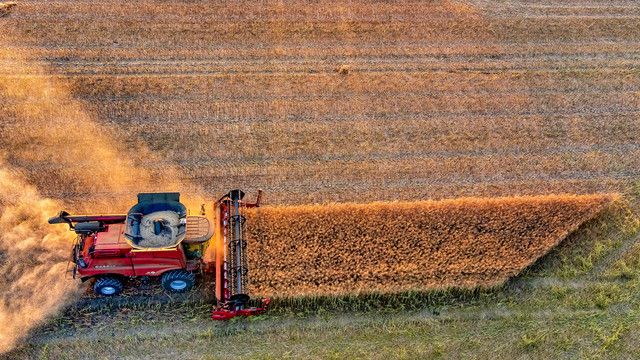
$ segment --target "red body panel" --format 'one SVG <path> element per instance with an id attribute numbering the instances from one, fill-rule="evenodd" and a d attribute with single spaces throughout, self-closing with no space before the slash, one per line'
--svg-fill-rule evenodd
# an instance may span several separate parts
<path id="1" fill-rule="evenodd" d="M 83 277 L 89 277 L 102 274 L 118 274 L 126 276 L 135 276 L 130 258 L 115 258 L 113 259 L 90 259 L 87 264 L 87 268 L 78 267 L 78 274 Z"/>
<path id="2" fill-rule="evenodd" d="M 125 276 L 158 276 L 165 272 L 170 270 L 187 268 L 186 257 L 182 245 L 170 250 L 136 250 L 127 242 L 124 233 L 124 224 L 110 224 L 104 232 L 100 232 L 95 236 L 88 236 L 84 238 L 84 244 L 82 253 L 86 267 L 78 266 L 78 274 L 83 277 L 89 277 L 102 274 L 117 274 Z M 198 267 L 190 262 L 193 271 Z"/>
<path id="3" fill-rule="evenodd" d="M 255 315 L 259 315 L 265 312 L 267 304 L 269 303 L 269 299 L 262 299 L 263 305 L 261 308 L 252 308 L 239 310 L 227 309 L 223 308 L 223 309 L 214 310 L 212 316 L 212 320 L 227 320 L 237 316 L 244 316 L 246 317 Z"/>
<path id="4" fill-rule="evenodd" d="M 129 255 L 133 264 L 134 271 L 136 276 L 157 276 L 169 270 L 186 268 L 186 260 L 184 252 L 182 250 L 182 246 L 178 246 L 176 249 L 170 250 L 140 251 L 133 250 Z"/>

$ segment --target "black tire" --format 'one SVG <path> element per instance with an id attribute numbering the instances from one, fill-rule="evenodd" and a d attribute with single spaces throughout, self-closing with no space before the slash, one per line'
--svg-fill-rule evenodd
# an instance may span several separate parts
<path id="1" fill-rule="evenodd" d="M 175 293 L 179 293 L 188 292 L 193 286 L 195 282 L 195 275 L 191 272 L 184 270 L 173 270 L 163 274 L 161 279 L 162 285 L 165 290 L 169 292 Z"/>
<path id="2" fill-rule="evenodd" d="M 111 277 L 103 277 L 98 279 L 97 279 L 94 285 L 94 290 L 96 295 L 103 296 L 113 296 L 117 295 L 121 293 L 123 288 L 123 282 L 119 279 Z"/>

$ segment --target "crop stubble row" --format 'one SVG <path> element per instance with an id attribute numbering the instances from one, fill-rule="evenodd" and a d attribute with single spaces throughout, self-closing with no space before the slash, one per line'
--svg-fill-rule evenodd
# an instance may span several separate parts
<path id="1" fill-rule="evenodd" d="M 55 73 L 64 76 L 89 76 L 98 78 L 110 75 L 115 76 L 124 76 L 137 77 L 197 76 L 218 77 L 222 75 L 237 74 L 241 76 L 270 77 L 278 78 L 284 76 L 332 76 L 340 72 L 340 68 L 345 68 L 356 77 L 365 76 L 393 74 L 408 77 L 426 73 L 446 73 L 451 74 L 467 72 L 472 76 L 477 74 L 508 73 L 528 71 L 547 72 L 558 69 L 559 64 L 566 64 L 562 70 L 579 74 L 583 73 L 608 70 L 614 73 L 634 72 L 640 58 L 640 54 L 618 54 L 616 61 L 599 58 L 594 55 L 571 56 L 564 58 L 551 56 L 547 59 L 507 58 L 498 60 L 488 59 L 445 59 L 436 57 L 426 58 L 373 58 L 360 60 L 344 58 L 326 59 L 282 59 L 271 61 L 266 65 L 263 60 L 239 60 L 235 59 L 179 61 L 151 60 L 112 62 L 103 65 L 89 62 L 75 63 L 64 60 L 60 61 L 50 61 L 50 65 L 56 68 Z M 340 78 L 334 81 L 344 81 L 349 79 Z M 6 71 L 10 76 L 15 74 Z"/>
<path id="2" fill-rule="evenodd" d="M 551 93 L 538 95 L 503 93 L 498 96 L 494 94 L 472 94 L 463 96 L 456 94 L 441 94 L 440 96 L 424 97 L 416 95 L 403 97 L 381 94 L 377 96 L 351 96 L 338 99 L 313 97 L 309 98 L 241 99 L 211 100 L 204 102 L 196 100 L 179 100 L 171 101 L 157 100 L 135 101 L 108 101 L 95 104 L 95 112 L 104 118 L 115 119 L 167 119 L 182 120 L 196 117 L 213 119 L 224 117 L 251 119 L 287 119 L 300 118 L 319 119 L 331 116 L 365 115 L 369 117 L 388 116 L 404 113 L 434 113 L 445 112 L 451 115 L 485 112 L 508 112 L 514 115 L 547 112 L 565 115 L 569 113 L 580 112 L 600 113 L 604 111 L 631 112 L 639 110 L 640 92 L 634 91 L 620 91 L 600 94 L 584 93 Z"/>
<path id="3" fill-rule="evenodd" d="M 388 19 L 392 17 L 423 15 L 431 18 L 440 17 L 449 18 L 461 15 L 472 15 L 474 11 L 464 5 L 454 6 L 446 3 L 438 4 L 425 4 L 418 2 L 391 3 L 385 2 L 372 3 L 358 2 L 357 6 L 345 3 L 340 4 L 324 2 L 318 2 L 311 6 L 306 3 L 267 3 L 260 7 L 252 7 L 242 4 L 225 3 L 189 4 L 168 3 L 160 4 L 146 2 L 133 4 L 120 4 L 116 7 L 107 2 L 85 3 L 56 2 L 52 1 L 46 4 L 38 3 L 24 3 L 14 18 L 39 18 L 44 19 L 50 17 L 60 18 L 69 17 L 83 19 L 95 17 L 107 17 L 117 19 L 151 19 L 159 22 L 164 20 L 205 19 L 221 20 L 236 19 L 240 21 L 251 19 L 268 19 L 285 17 L 309 20 L 320 19 L 340 19 L 362 17 Z"/>
<path id="4" fill-rule="evenodd" d="M 337 65 L 332 72 L 310 73 L 284 70 L 272 73 L 219 73 L 192 75 L 171 72 L 152 75 L 111 73 L 96 75 L 60 75 L 51 77 L 65 85 L 74 96 L 81 99 L 106 101 L 127 99 L 131 101 L 161 99 L 170 100 L 195 98 L 205 100 L 240 98 L 246 99 L 284 97 L 326 97 L 392 94 L 404 95 L 419 94 L 432 97 L 449 93 L 467 93 L 471 94 L 501 92 L 525 92 L 533 95 L 548 92 L 562 93 L 566 92 L 623 91 L 637 90 L 640 86 L 640 70 L 633 68 L 599 68 L 595 66 L 588 68 L 575 68 L 561 72 L 551 69 L 504 70 L 499 73 L 473 70 L 414 72 L 395 71 L 381 72 L 355 71 L 347 77 L 337 74 Z M 5 69 L 7 73 L 1 75 L 6 82 L 20 82 L 20 75 Z M 132 64 L 133 68 L 146 65 Z M 97 67 L 96 62 L 87 67 Z M 33 75 L 28 73 L 21 76 Z"/>
<path id="5" fill-rule="evenodd" d="M 361 42 L 357 44 L 346 44 L 340 40 L 316 43 L 295 44 L 284 42 L 266 47 L 262 44 L 251 43 L 227 44 L 158 44 L 154 46 L 135 44 L 117 44 L 113 46 L 97 46 L 93 44 L 55 44 L 30 46 L 26 44 L 13 42 L 5 47 L 11 51 L 4 56 L 19 56 L 24 59 L 35 60 L 55 60 L 62 59 L 75 62 L 97 60 L 104 61 L 158 59 L 172 60 L 179 59 L 187 60 L 194 59 L 260 59 L 267 60 L 294 57 L 314 59 L 330 57 L 336 58 L 343 57 L 367 58 L 376 57 L 447 56 L 482 56 L 493 57 L 514 56 L 529 57 L 534 56 L 573 55 L 577 56 L 595 54 L 610 56 L 613 60 L 619 54 L 639 53 L 640 47 L 636 41 L 613 40 L 595 42 L 591 41 L 573 40 L 548 41 L 534 40 L 523 43 L 501 41 L 497 39 L 482 41 L 465 40 L 440 43 L 427 38 L 416 42 Z"/>
<path id="6" fill-rule="evenodd" d="M 426 38 L 443 42 L 467 40 L 481 41 L 496 38 L 503 41 L 562 40 L 592 40 L 604 38 L 608 39 L 629 40 L 638 39 L 635 30 L 640 24 L 640 18 L 564 18 L 506 19 L 490 24 L 484 19 L 462 17 L 454 21 L 447 19 L 368 21 L 348 20 L 297 21 L 291 20 L 203 21 L 193 20 L 158 22 L 152 21 L 59 19 L 55 20 L 32 20 L 28 22 L 8 18 L 7 22 L 18 36 L 28 35 L 45 28 L 49 30 L 37 38 L 28 38 L 22 45 L 67 44 L 99 44 L 106 46 L 116 41 L 120 44 L 153 45 L 162 44 L 179 44 L 185 42 L 192 44 L 220 44 L 234 42 L 260 42 L 269 43 L 341 40 L 349 44 L 355 44 L 361 41 L 401 41 L 405 42 L 422 41 Z M 0 38 L 7 36 L 0 33 Z M 138 30 L 131 31 L 132 26 Z"/>

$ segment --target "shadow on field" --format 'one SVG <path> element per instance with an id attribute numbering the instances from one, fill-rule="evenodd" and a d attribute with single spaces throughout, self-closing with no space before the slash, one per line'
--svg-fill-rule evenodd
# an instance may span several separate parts
<path id="1" fill-rule="evenodd" d="M 583 224 L 556 247 L 528 267 L 507 283 L 517 287 L 525 283 L 532 278 L 548 277 L 563 280 L 575 279 L 586 275 L 594 276 L 593 272 L 609 265 L 619 257 L 617 252 L 629 250 L 626 245 L 634 243 L 640 226 L 637 215 L 640 211 L 639 194 L 639 187 L 637 183 L 630 183 L 626 194 L 620 199 L 588 221 Z"/>

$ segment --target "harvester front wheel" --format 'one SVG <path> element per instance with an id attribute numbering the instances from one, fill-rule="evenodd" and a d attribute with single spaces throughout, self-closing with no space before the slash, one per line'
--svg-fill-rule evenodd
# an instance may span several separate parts
<path id="1" fill-rule="evenodd" d="M 164 289 L 170 292 L 176 293 L 180 293 L 189 291 L 193 286 L 195 282 L 195 277 L 193 273 L 185 270 L 173 270 L 163 274 L 162 279 L 162 285 Z"/>
<path id="2" fill-rule="evenodd" d="M 116 278 L 110 277 L 104 277 L 96 280 L 94 287 L 94 290 L 97 295 L 108 296 L 113 296 L 117 295 L 122 292 L 123 286 L 122 281 Z"/>

